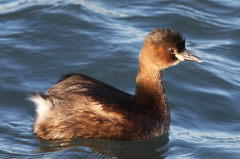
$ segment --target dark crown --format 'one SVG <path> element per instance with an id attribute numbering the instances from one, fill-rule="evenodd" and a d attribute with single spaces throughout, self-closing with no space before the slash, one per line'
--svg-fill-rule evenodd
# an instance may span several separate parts
<path id="1" fill-rule="evenodd" d="M 185 40 L 182 36 L 179 31 L 165 29 L 161 29 L 155 28 L 157 29 L 154 29 L 147 35 L 146 40 L 147 41 L 155 45 L 157 45 L 167 50 L 169 48 L 174 48 L 180 50 L 185 48 Z"/>

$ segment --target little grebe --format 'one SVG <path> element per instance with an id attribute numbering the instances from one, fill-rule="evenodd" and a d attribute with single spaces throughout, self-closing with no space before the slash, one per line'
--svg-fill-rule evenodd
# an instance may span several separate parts
<path id="1" fill-rule="evenodd" d="M 177 64 L 181 61 L 185 61 L 202 62 L 202 60 L 188 52 L 185 47 L 185 42 L 180 33 L 173 30 L 161 29 L 153 29 L 146 37 L 139 55 L 139 68 L 136 80 L 136 88 L 135 95 L 131 95 L 90 77 L 79 74 L 69 74 L 63 75 L 57 83 L 53 87 L 46 91 L 46 96 L 41 93 L 33 93 L 29 99 L 34 102 L 37 107 L 36 111 L 37 113 L 35 123 L 33 127 L 33 131 L 37 138 L 48 139 L 50 140 L 59 139 L 80 137 L 93 138 L 101 138 L 123 140 L 139 140 L 161 135 L 169 130 L 170 118 L 170 114 L 166 95 L 163 87 L 162 80 L 163 69 Z"/>

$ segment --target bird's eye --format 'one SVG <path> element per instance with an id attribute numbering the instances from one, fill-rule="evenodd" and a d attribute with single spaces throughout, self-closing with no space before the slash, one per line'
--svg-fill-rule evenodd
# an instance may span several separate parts
<path id="1" fill-rule="evenodd" d="M 167 53 L 174 54 L 174 49 L 173 48 L 169 48 L 167 51 L 169 52 Z"/>

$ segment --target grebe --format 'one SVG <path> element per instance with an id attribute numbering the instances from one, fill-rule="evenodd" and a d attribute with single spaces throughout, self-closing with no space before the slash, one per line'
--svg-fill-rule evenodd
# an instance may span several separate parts
<path id="1" fill-rule="evenodd" d="M 81 137 L 90 138 L 100 138 L 122 140 L 139 140 L 161 135 L 169 130 L 170 118 L 170 114 L 167 102 L 167 97 L 164 90 L 162 82 L 163 69 L 177 64 L 181 61 L 185 61 L 202 62 L 202 60 L 188 52 L 185 47 L 185 42 L 180 33 L 174 30 L 160 29 L 153 29 L 146 37 L 139 55 L 139 67 L 136 79 L 136 90 L 134 95 L 129 94 L 115 88 L 102 82 L 87 76 L 80 74 L 69 74 L 63 75 L 53 87 L 46 91 L 46 95 L 39 93 L 32 92 L 29 99 L 34 102 L 36 106 L 36 118 L 33 127 L 33 131 L 37 138 L 47 139 L 49 140 Z"/>

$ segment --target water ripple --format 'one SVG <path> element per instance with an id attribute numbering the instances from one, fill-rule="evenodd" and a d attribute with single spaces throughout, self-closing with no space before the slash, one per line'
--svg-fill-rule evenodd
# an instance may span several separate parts
<path id="1" fill-rule="evenodd" d="M 212 147 L 214 144 L 214 147 L 229 148 L 240 148 L 240 137 L 235 137 L 237 136 L 231 137 L 225 137 L 213 135 L 205 135 L 193 133 L 187 132 L 183 132 L 176 134 L 178 137 L 178 139 L 180 139 L 187 140 L 188 142 L 201 143 L 205 143 L 209 146 L 207 147 Z"/>
<path id="2" fill-rule="evenodd" d="M 152 0 L 148 1 L 126 0 L 121 1 L 85 0 L 1 0 L 0 5 L 0 88 L 0 132 L 0 158 L 49 158 L 100 157 L 133 158 L 187 158 L 239 158 L 240 127 L 239 123 L 240 65 L 239 43 L 240 23 L 239 2 L 234 0 L 205 0 L 189 1 L 185 0 L 175 1 L 162 1 Z M 162 136 L 152 139 L 141 141 L 118 141 L 82 139 L 66 145 L 57 145 L 47 141 L 37 141 L 32 132 L 31 128 L 35 116 L 33 104 L 25 100 L 28 95 L 27 90 L 44 91 L 52 86 L 61 74 L 76 72 L 86 74 L 103 81 L 120 89 L 133 93 L 135 89 L 135 78 L 138 67 L 138 54 L 146 34 L 156 27 L 165 28 L 173 28 L 180 31 L 186 39 L 186 46 L 189 51 L 203 59 L 203 63 L 182 62 L 177 66 L 166 69 L 164 75 L 164 85 L 167 93 L 172 116 L 170 136 Z"/>

